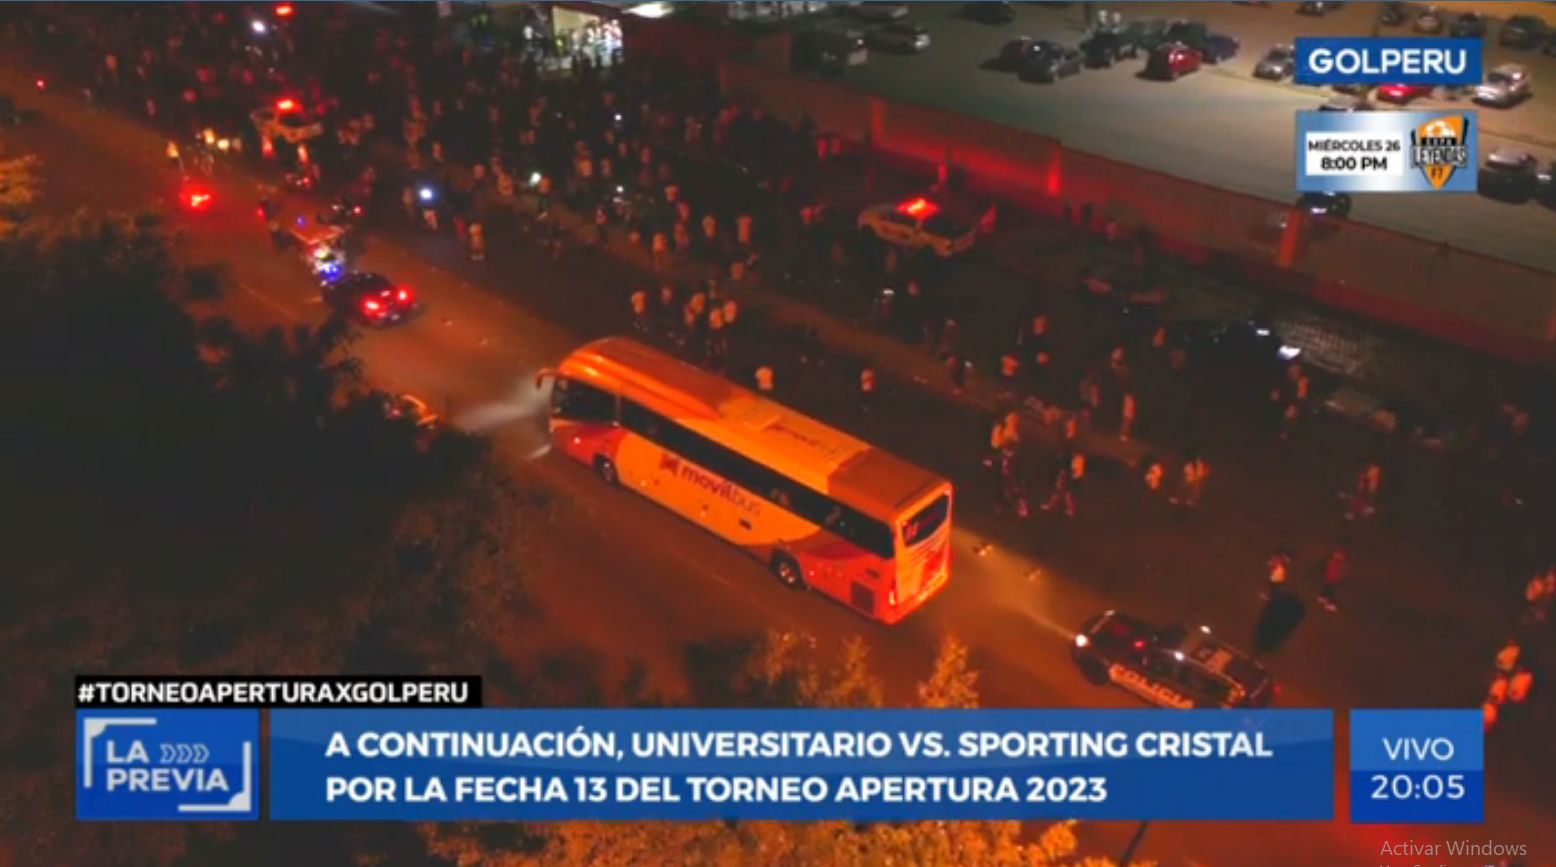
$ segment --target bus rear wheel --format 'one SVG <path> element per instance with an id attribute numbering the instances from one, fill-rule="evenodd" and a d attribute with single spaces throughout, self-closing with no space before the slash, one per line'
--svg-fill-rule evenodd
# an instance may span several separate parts
<path id="1" fill-rule="evenodd" d="M 794 558 L 786 554 L 780 553 L 773 555 L 770 568 L 774 576 L 785 586 L 791 589 L 802 589 L 805 585 L 802 569 Z"/>
<path id="2" fill-rule="evenodd" d="M 613 462 L 609 458 L 602 456 L 596 456 L 594 463 L 595 469 L 600 478 L 609 485 L 614 486 L 619 485 L 619 477 Z"/>

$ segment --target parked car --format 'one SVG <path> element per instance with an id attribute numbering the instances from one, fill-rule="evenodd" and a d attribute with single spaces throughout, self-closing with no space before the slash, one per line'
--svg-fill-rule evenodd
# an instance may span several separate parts
<path id="1" fill-rule="evenodd" d="M 1494 149 L 1488 156 L 1478 175 L 1477 184 L 1478 192 L 1488 197 L 1518 203 L 1527 202 L 1538 194 L 1543 183 L 1549 182 L 1542 177 L 1538 159 L 1527 151 L 1505 146 Z"/>
<path id="2" fill-rule="evenodd" d="M 1014 4 L 1003 0 L 964 3 L 962 9 L 963 17 L 986 24 L 1002 24 L 1011 22 L 1015 16 Z"/>
<path id="3" fill-rule="evenodd" d="M 1379 22 L 1385 26 L 1398 26 L 1404 24 L 1408 19 L 1408 11 L 1402 0 L 1389 0 L 1381 6 L 1379 13 Z"/>
<path id="4" fill-rule="evenodd" d="M 1484 38 L 1488 27 L 1487 19 L 1479 13 L 1468 12 L 1457 15 L 1449 26 L 1450 35 L 1457 38 Z"/>
<path id="5" fill-rule="evenodd" d="M 1049 44 L 1031 55 L 1019 71 L 1019 76 L 1023 81 L 1055 82 L 1064 77 L 1078 74 L 1083 70 L 1084 59 L 1080 50 Z"/>
<path id="6" fill-rule="evenodd" d="M 1363 97 L 1371 93 L 1374 85 L 1363 83 L 1344 83 L 1331 85 L 1330 89 L 1338 93 L 1347 95 Z"/>
<path id="7" fill-rule="evenodd" d="M 861 2 L 850 4 L 848 10 L 853 16 L 866 21 L 895 21 L 908 16 L 908 4 L 900 2 L 880 2 L 880 0 L 869 0 L 869 2 Z"/>
<path id="8" fill-rule="evenodd" d="M 1205 23 L 1183 20 L 1170 22 L 1163 35 L 1165 42 L 1180 42 L 1196 50 L 1201 56 L 1202 61 L 1214 64 L 1230 58 L 1238 52 L 1240 45 L 1238 40 L 1228 35 L 1211 32 Z"/>
<path id="9" fill-rule="evenodd" d="M 1202 64 L 1202 56 L 1196 49 L 1182 43 L 1169 43 L 1160 46 L 1152 53 L 1147 63 L 1145 72 L 1146 76 L 1165 80 L 1175 80 L 1185 74 L 1191 73 L 1199 70 Z"/>
<path id="10" fill-rule="evenodd" d="M 916 53 L 926 49 L 931 45 L 930 33 L 923 27 L 906 23 L 899 23 L 889 25 L 870 32 L 866 38 L 867 45 L 874 50 L 896 53 Z"/>
<path id="11" fill-rule="evenodd" d="M 1401 105 L 1407 105 L 1417 99 L 1429 97 L 1435 92 L 1434 86 L 1423 84 L 1386 84 L 1378 87 L 1376 94 L 1378 100 Z"/>
<path id="12" fill-rule="evenodd" d="M 1111 67 L 1121 59 L 1138 57 L 1142 48 L 1141 41 L 1145 32 L 1143 27 L 1136 22 L 1120 29 L 1095 32 L 1080 43 L 1080 50 L 1084 57 L 1086 65 L 1096 67 Z"/>
<path id="13" fill-rule="evenodd" d="M 1343 3 L 1330 0 L 1308 0 L 1299 4 L 1296 10 L 1298 14 L 1314 16 L 1322 16 L 1341 7 Z"/>
<path id="14" fill-rule="evenodd" d="M 1296 207 L 1314 216 L 1347 218 L 1351 210 L 1351 197 L 1345 193 L 1323 192 L 1306 192 L 1301 195 L 1296 203 Z"/>
<path id="15" fill-rule="evenodd" d="M 1531 75 L 1523 66 L 1516 64 L 1503 64 L 1491 70 L 1484 82 L 1475 88 L 1474 99 L 1477 103 L 1495 107 L 1508 107 L 1532 95 Z"/>
<path id="16" fill-rule="evenodd" d="M 807 57 L 821 57 L 834 56 L 842 58 L 845 66 L 862 65 L 868 61 L 869 52 L 864 33 L 856 29 L 850 28 L 817 27 L 802 32 L 795 37 L 796 52 Z"/>
<path id="17" fill-rule="evenodd" d="M 1286 44 L 1273 46 L 1254 67 L 1253 75 L 1258 78 L 1277 81 L 1290 77 L 1294 74 L 1295 64 L 1295 52 L 1293 46 Z"/>
<path id="18" fill-rule="evenodd" d="M 1006 42 L 995 57 L 988 61 L 985 66 L 989 68 L 1008 71 L 1019 69 L 1043 42 L 1027 36 L 1021 36 Z"/>
<path id="19" fill-rule="evenodd" d="M 1509 18 L 1503 23 L 1498 36 L 1499 43 L 1503 46 L 1522 49 L 1531 49 L 1539 47 L 1552 35 L 1549 28 L 1544 21 L 1537 17 L 1526 15 L 1517 15 Z"/>
<path id="20" fill-rule="evenodd" d="M 1336 95 L 1318 107 L 1320 111 L 1350 112 L 1361 111 L 1375 111 L 1375 105 L 1364 97 L 1349 95 Z"/>
<path id="21" fill-rule="evenodd" d="M 1427 6 L 1421 10 L 1414 22 L 1414 28 L 1417 32 L 1425 34 L 1437 34 L 1443 31 L 1445 24 L 1445 14 L 1438 6 Z"/>

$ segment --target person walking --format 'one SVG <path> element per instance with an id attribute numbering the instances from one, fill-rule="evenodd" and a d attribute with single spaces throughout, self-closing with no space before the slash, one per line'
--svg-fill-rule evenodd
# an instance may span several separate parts
<path id="1" fill-rule="evenodd" d="M 1370 518 L 1375 514 L 1377 500 L 1381 487 L 1381 465 L 1376 461 L 1372 461 L 1359 472 L 1348 498 L 1347 510 L 1344 517 L 1348 521 L 1358 521 Z"/>
<path id="2" fill-rule="evenodd" d="M 630 304 L 633 316 L 633 329 L 645 338 L 651 335 L 651 315 L 648 302 L 648 296 L 646 291 L 640 288 L 630 294 Z"/>
<path id="3" fill-rule="evenodd" d="M 1079 487 L 1084 481 L 1086 466 L 1086 456 L 1076 448 L 1062 454 L 1055 473 L 1053 489 L 1048 499 L 1042 506 L 1044 512 L 1062 508 L 1065 517 L 1073 518 L 1076 513 L 1076 499 Z"/>
<path id="4" fill-rule="evenodd" d="M 1205 482 L 1210 472 L 1209 464 L 1197 452 L 1190 452 L 1182 466 L 1179 494 L 1168 501 L 1173 505 L 1187 509 L 1197 508 L 1201 499 Z"/>
<path id="5" fill-rule="evenodd" d="M 1340 585 L 1345 578 L 1349 568 L 1349 556 L 1345 541 L 1341 540 L 1332 547 L 1322 566 L 1322 587 L 1316 599 L 1324 609 L 1332 613 L 1338 611 L 1337 593 Z"/>
<path id="6" fill-rule="evenodd" d="M 481 262 L 485 260 L 486 248 L 483 225 L 479 222 L 471 222 L 468 227 L 468 234 L 469 256 L 472 261 Z"/>
<path id="7" fill-rule="evenodd" d="M 1135 420 L 1137 407 L 1135 395 L 1127 391 L 1122 394 L 1120 424 L 1118 437 L 1121 443 L 1130 443 L 1133 426 Z"/>
<path id="8" fill-rule="evenodd" d="M 876 386 L 876 375 L 873 369 L 869 367 L 865 367 L 860 371 L 858 385 L 858 403 L 859 411 L 863 414 L 870 414 L 873 408 Z"/>
<path id="9" fill-rule="evenodd" d="M 1281 549 L 1274 552 L 1267 561 L 1267 575 L 1266 584 L 1261 596 L 1266 600 L 1270 599 L 1273 594 L 1286 588 L 1291 564 L 1291 556 L 1287 551 Z"/>

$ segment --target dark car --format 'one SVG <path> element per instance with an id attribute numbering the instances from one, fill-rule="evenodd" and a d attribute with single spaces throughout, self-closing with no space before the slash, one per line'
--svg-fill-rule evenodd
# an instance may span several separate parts
<path id="1" fill-rule="evenodd" d="M 1023 81 L 1056 82 L 1062 78 L 1081 73 L 1085 59 L 1080 51 L 1072 48 L 1048 44 L 1033 53 L 1022 66 L 1019 71 L 1019 76 Z"/>
<path id="2" fill-rule="evenodd" d="M 1352 202 L 1350 196 L 1344 193 L 1322 192 L 1306 192 L 1301 195 L 1295 206 L 1311 215 L 1328 217 L 1345 218 L 1349 216 Z"/>
<path id="3" fill-rule="evenodd" d="M 1229 322 L 1215 320 L 1193 320 L 1176 322 L 1170 328 L 1173 341 L 1192 356 L 1208 362 L 1198 367 L 1220 381 L 1218 385 L 1230 393 L 1245 394 L 1250 397 L 1267 398 L 1271 388 L 1283 382 L 1289 363 L 1301 357 L 1301 348 L 1286 343 L 1271 326 L 1255 318 Z"/>
<path id="4" fill-rule="evenodd" d="M 1170 23 L 1163 34 L 1165 42 L 1180 42 L 1198 51 L 1203 61 L 1214 64 L 1230 58 L 1238 52 L 1240 45 L 1238 40 L 1228 35 L 1211 32 L 1205 23 L 1183 20 L 1179 20 Z"/>
<path id="5" fill-rule="evenodd" d="M 1096 32 L 1081 42 L 1079 46 L 1087 66 L 1098 67 L 1111 67 L 1121 59 L 1138 57 L 1142 49 L 1142 38 L 1145 34 L 1144 25 L 1136 22 L 1121 29 Z"/>
<path id="6" fill-rule="evenodd" d="M 1266 707 L 1273 701 L 1277 688 L 1271 673 L 1251 657 L 1214 637 L 1207 627 L 1190 628 L 1182 625 L 1157 626 L 1130 615 L 1109 611 L 1088 620 L 1073 639 L 1072 658 L 1086 679 L 1096 685 L 1115 685 L 1163 708 L 1198 709 Z"/>
<path id="7" fill-rule="evenodd" d="M 967 19 L 988 24 L 1001 24 L 1008 23 L 1015 19 L 1015 9 L 1013 3 L 1000 0 L 993 0 L 993 2 L 973 2 L 963 3 L 962 14 Z"/>
<path id="8" fill-rule="evenodd" d="M 1448 28 L 1451 36 L 1458 38 L 1481 38 L 1485 36 L 1488 26 L 1487 19 L 1481 14 L 1471 12 L 1460 14 L 1453 19 Z"/>
<path id="9" fill-rule="evenodd" d="M 1408 18 L 1408 12 L 1402 0 L 1389 0 L 1383 4 L 1379 12 L 1378 20 L 1381 24 L 1387 26 L 1398 26 L 1404 24 Z"/>
<path id="10" fill-rule="evenodd" d="M 1491 152 L 1479 172 L 1477 182 L 1478 192 L 1487 197 L 1515 203 L 1527 202 L 1540 194 L 1548 179 L 1542 176 L 1538 160 L 1530 152 L 1508 147 L 1499 147 Z"/>
<path id="11" fill-rule="evenodd" d="M 1169 43 L 1159 46 L 1151 55 L 1146 66 L 1145 73 L 1147 77 L 1165 80 L 1175 80 L 1183 75 L 1199 70 L 1202 63 L 1202 57 L 1196 49 L 1182 43 Z"/>
<path id="12" fill-rule="evenodd" d="M 1322 16 L 1341 7 L 1343 3 L 1330 0 L 1310 0 L 1299 4 L 1296 10 L 1298 14 L 1314 16 Z"/>
<path id="13" fill-rule="evenodd" d="M 1004 70 L 1012 70 L 1019 69 L 1038 49 L 1040 45 L 1048 44 L 1041 40 L 1036 40 L 1030 37 L 1022 36 L 1008 41 L 1003 45 L 997 55 L 985 65 L 990 68 Z"/>
<path id="14" fill-rule="evenodd" d="M 323 286 L 324 298 L 336 311 L 370 325 L 386 325 L 404 321 L 417 310 L 417 301 L 410 287 L 398 285 L 381 274 L 370 272 L 352 272 Z"/>
<path id="15" fill-rule="evenodd" d="M 1252 74 L 1258 78 L 1277 81 L 1282 80 L 1293 75 L 1295 67 L 1295 53 L 1292 45 L 1278 45 L 1271 48 L 1255 66 Z"/>
<path id="16" fill-rule="evenodd" d="M 1550 29 L 1542 19 L 1526 15 L 1517 15 L 1509 18 L 1501 27 L 1498 37 L 1499 43 L 1504 46 L 1522 49 L 1531 49 L 1539 47 L 1551 36 Z"/>

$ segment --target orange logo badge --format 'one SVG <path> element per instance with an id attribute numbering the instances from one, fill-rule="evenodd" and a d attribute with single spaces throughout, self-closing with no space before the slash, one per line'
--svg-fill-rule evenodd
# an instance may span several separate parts
<path id="1" fill-rule="evenodd" d="M 1442 189 L 1459 169 L 1468 169 L 1468 121 L 1463 114 L 1435 117 L 1418 126 L 1412 133 L 1412 164 L 1419 169 L 1434 189 Z"/>

